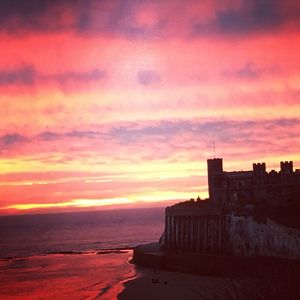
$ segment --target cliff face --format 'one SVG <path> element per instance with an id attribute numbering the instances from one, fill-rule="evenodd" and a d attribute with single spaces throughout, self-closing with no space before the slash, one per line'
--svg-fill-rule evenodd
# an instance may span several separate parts
<path id="1" fill-rule="evenodd" d="M 209 203 L 186 202 L 170 207 L 166 209 L 165 228 L 165 233 L 162 238 L 161 242 L 167 250 L 172 250 L 184 252 L 207 254 L 232 255 L 237 256 L 263 256 L 300 259 L 300 200 L 295 201 L 287 201 L 282 204 L 268 205 L 245 206 L 232 208 L 214 205 Z"/>
<path id="2" fill-rule="evenodd" d="M 276 223 L 270 219 L 267 219 L 265 223 L 259 223 L 255 221 L 253 217 L 238 216 L 230 215 L 230 225 L 228 229 L 228 237 L 231 250 L 235 255 L 240 255 L 251 256 L 255 255 L 264 256 L 290 257 L 291 258 L 300 258 L 300 230 L 287 227 Z"/>

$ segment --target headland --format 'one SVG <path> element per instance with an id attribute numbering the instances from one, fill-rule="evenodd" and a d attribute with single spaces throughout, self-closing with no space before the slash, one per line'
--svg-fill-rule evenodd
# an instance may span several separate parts
<path id="1" fill-rule="evenodd" d="M 165 209 L 165 228 L 159 243 L 148 245 L 140 245 L 134 249 L 133 260 L 136 264 L 161 269 L 213 276 L 238 277 L 271 274 L 285 270 L 291 274 L 300 270 L 300 170 L 293 170 L 293 162 L 281 162 L 279 173 L 274 170 L 267 172 L 265 163 L 253 164 L 253 170 L 223 172 L 223 160 L 219 158 L 207 159 L 209 199 L 202 200 L 199 198 L 179 203 Z"/>

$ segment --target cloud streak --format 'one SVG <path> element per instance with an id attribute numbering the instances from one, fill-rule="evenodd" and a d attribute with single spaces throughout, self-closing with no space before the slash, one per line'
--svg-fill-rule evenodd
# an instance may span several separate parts
<path id="1" fill-rule="evenodd" d="M 152 70 L 141 70 L 143 71 L 139 71 L 137 75 L 137 79 L 140 84 L 146 86 L 156 83 L 160 81 L 160 77 L 159 74 Z"/>
<path id="2" fill-rule="evenodd" d="M 40 1 L 32 0 L 25 1 L 18 0 L 6 1 L 1 1 L 0 8 L 0 22 L 2 29 L 12 34 L 18 33 L 21 34 L 29 31 L 33 31 L 49 33 L 50 32 L 73 31 L 80 34 L 91 33 L 95 34 L 99 33 L 108 34 L 119 34 L 130 37 L 143 37 L 155 35 L 164 25 L 164 20 L 159 20 L 154 24 L 140 24 L 135 16 L 142 6 L 149 1 L 118 1 L 70 0 L 56 2 L 45 0 Z"/>
<path id="3" fill-rule="evenodd" d="M 195 23 L 193 29 L 193 33 L 201 35 L 214 32 L 219 34 L 240 35 L 245 35 L 258 33 L 258 34 L 275 31 L 291 24 L 295 26 L 299 29 L 300 7 L 297 1 L 288 1 L 284 2 L 277 0 L 268 1 L 264 0 L 249 0 L 251 1 L 241 0 L 238 5 L 220 10 L 216 9 L 215 19 L 207 23 Z"/>
<path id="4" fill-rule="evenodd" d="M 45 73 L 37 71 L 35 67 L 31 65 L 25 65 L 23 66 L 0 70 L 0 86 L 21 85 L 29 86 L 33 86 L 36 84 L 55 83 L 62 86 L 66 86 L 72 83 L 85 83 L 96 82 L 104 79 L 108 76 L 105 71 L 96 68 L 91 70 L 85 71 L 66 71 L 58 73 L 50 74 Z"/>
<path id="5" fill-rule="evenodd" d="M 283 154 L 288 143 L 293 152 L 300 146 L 297 137 L 300 127 L 300 119 L 277 119 L 275 120 L 259 120 L 253 121 L 249 120 L 239 121 L 230 120 L 218 121 L 185 120 L 152 122 L 128 123 L 121 123 L 103 127 L 98 130 L 83 131 L 78 129 L 65 132 L 42 132 L 34 136 L 23 135 L 16 133 L 0 136 L 0 142 L 2 146 L 2 154 L 5 158 L 5 150 L 10 151 L 12 147 L 19 149 L 22 144 L 22 148 L 17 154 L 31 155 L 35 153 L 56 153 L 58 143 L 60 147 L 60 153 L 67 155 L 72 162 L 79 157 L 93 158 L 96 152 L 101 157 L 121 162 L 122 160 L 119 154 L 120 150 L 130 159 L 134 157 L 129 153 L 134 153 L 135 159 L 141 160 L 147 156 L 147 160 L 171 159 L 182 153 L 188 156 L 192 156 L 197 152 L 205 156 L 211 150 L 209 145 L 214 138 L 220 146 L 225 149 L 223 154 L 232 156 L 236 151 L 244 151 L 243 155 L 247 155 L 250 149 L 256 145 L 252 157 L 266 152 Z M 275 138 L 273 131 L 279 136 L 280 140 Z"/>
<path id="6" fill-rule="evenodd" d="M 14 69 L 0 70 L 0 86 L 13 85 L 17 84 L 26 85 L 32 85 L 34 84 L 36 79 L 36 74 L 37 76 L 35 69 L 31 66 L 22 66 L 22 67 Z"/>
<path id="7" fill-rule="evenodd" d="M 224 2 L 220 9 L 215 1 L 207 0 L 201 4 L 195 0 L 190 0 L 179 5 L 171 1 L 160 2 L 144 0 L 124 1 L 68 0 L 56 2 L 45 0 L 40 1 L 34 0 L 23 1 L 19 0 L 3 0 L 0 5 L 0 24 L 2 29 L 12 34 L 34 31 L 47 33 L 52 32 L 73 31 L 78 34 L 115 34 L 130 38 L 153 38 L 169 36 L 181 32 L 187 33 L 191 31 L 197 35 L 201 35 L 213 32 L 220 34 L 229 34 L 236 35 L 277 30 L 291 23 L 299 25 L 300 8 L 296 1 L 291 0 L 285 1 L 274 0 L 270 1 L 264 0 L 245 0 Z M 176 26 L 176 20 L 180 27 Z"/>

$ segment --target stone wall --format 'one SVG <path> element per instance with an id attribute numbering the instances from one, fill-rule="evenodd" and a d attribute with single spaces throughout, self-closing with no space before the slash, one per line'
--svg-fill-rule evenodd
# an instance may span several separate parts
<path id="1" fill-rule="evenodd" d="M 184 252 L 208 254 L 234 255 L 245 256 L 270 256 L 294 258 L 300 258 L 300 230 L 287 227 L 276 223 L 268 218 L 266 222 L 259 223 L 250 216 L 238 216 L 233 214 L 225 213 L 217 209 L 192 209 L 172 207 L 166 209 L 165 224 L 165 229 L 162 242 L 166 250 L 172 250 Z"/>
<path id="2" fill-rule="evenodd" d="M 228 215 L 215 215 L 191 216 L 185 215 L 187 216 L 166 216 L 164 243 L 167 249 L 175 249 L 189 252 L 208 253 L 218 253 L 227 252 L 228 248 L 228 229 L 230 218 Z"/>

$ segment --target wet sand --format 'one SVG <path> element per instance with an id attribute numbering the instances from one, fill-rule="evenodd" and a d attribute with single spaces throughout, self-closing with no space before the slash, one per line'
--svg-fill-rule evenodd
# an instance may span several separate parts
<path id="1" fill-rule="evenodd" d="M 132 255 L 132 251 L 117 253 L 108 253 L 104 254 L 90 253 L 64 254 L 53 254 L 42 256 L 35 256 L 11 259 L 0 259 L 0 299 L 75 299 L 99 299 L 107 300 L 116 299 L 118 294 L 123 290 L 123 281 L 135 276 L 135 266 L 127 262 Z"/>

